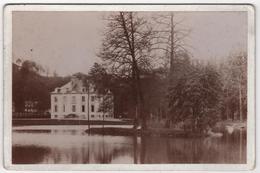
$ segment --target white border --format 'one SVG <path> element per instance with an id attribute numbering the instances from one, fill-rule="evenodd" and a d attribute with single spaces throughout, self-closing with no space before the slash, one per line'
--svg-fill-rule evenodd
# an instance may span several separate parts
<path id="1" fill-rule="evenodd" d="M 249 5 L 172 5 L 24 5 L 10 5 L 5 7 L 4 12 L 4 116 L 4 165 L 7 169 L 16 170 L 93 170 L 152 170 L 150 171 L 159 170 L 249 170 L 254 168 L 255 162 L 255 39 L 255 12 L 253 6 Z M 247 164 L 145 164 L 141 165 L 127 164 L 74 164 L 76 165 L 68 164 L 37 164 L 15 165 L 11 163 L 11 110 L 12 101 L 11 99 L 12 79 L 12 23 L 11 12 L 14 11 L 247 11 L 248 13 L 248 103 L 247 148 Z"/>

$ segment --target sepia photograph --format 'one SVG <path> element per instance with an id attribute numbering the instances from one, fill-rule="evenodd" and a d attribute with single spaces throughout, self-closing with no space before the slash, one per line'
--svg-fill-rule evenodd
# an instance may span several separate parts
<path id="1" fill-rule="evenodd" d="M 5 155 L 8 168 L 35 168 L 46 165 L 50 167 L 57 165 L 73 166 L 78 165 L 88 168 L 92 165 L 114 165 L 113 169 L 125 165 L 125 169 L 140 168 L 144 165 L 167 165 L 166 169 L 183 169 L 200 168 L 208 164 L 213 171 L 220 164 L 225 169 L 251 169 L 254 162 L 254 117 L 254 9 L 249 5 L 207 5 L 168 5 L 160 6 L 138 5 L 77 5 L 73 6 L 67 5 L 58 6 L 46 5 L 7 5 L 5 11 L 5 94 L 6 98 L 5 103 Z"/>

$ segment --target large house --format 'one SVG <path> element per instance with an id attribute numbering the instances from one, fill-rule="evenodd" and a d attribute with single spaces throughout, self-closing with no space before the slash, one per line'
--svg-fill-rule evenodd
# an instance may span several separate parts
<path id="1" fill-rule="evenodd" d="M 87 89 L 81 80 L 74 76 L 73 76 L 70 82 L 60 87 L 56 88 L 51 94 L 51 118 L 54 119 L 72 118 L 89 119 L 91 120 L 96 119 L 103 119 L 113 118 L 113 107 L 109 110 L 102 108 L 104 104 L 104 98 L 108 96 L 113 102 L 113 97 L 110 92 L 106 95 L 99 95 L 95 90 L 93 85 L 89 85 Z"/>

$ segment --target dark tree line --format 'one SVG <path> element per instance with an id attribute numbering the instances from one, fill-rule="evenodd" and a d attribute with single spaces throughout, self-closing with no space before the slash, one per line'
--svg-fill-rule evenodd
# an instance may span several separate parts
<path id="1" fill-rule="evenodd" d="M 37 106 L 37 110 L 41 112 L 43 112 L 49 109 L 50 109 L 50 92 L 54 90 L 54 88 L 60 86 L 69 81 L 68 77 L 64 78 L 60 77 L 49 77 L 41 76 L 40 73 L 42 69 L 42 67 L 38 64 L 32 61 L 25 60 L 20 66 L 13 64 L 13 71 L 12 76 L 13 74 L 12 94 L 13 102 L 15 107 L 15 111 L 18 112 L 23 112 L 25 107 L 25 101 L 36 101 L 38 102 Z"/>

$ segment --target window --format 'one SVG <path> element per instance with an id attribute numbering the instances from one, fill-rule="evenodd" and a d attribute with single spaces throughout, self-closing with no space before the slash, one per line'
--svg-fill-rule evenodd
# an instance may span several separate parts
<path id="1" fill-rule="evenodd" d="M 67 98 L 66 96 L 63 96 L 63 101 L 66 102 Z"/>
<path id="2" fill-rule="evenodd" d="M 82 102 L 85 102 L 85 96 L 82 96 Z"/>
<path id="3" fill-rule="evenodd" d="M 95 96 L 91 96 L 91 101 L 93 102 L 95 100 Z"/>
<path id="4" fill-rule="evenodd" d="M 54 112 L 58 112 L 58 106 L 56 104 L 54 107 Z"/>
<path id="5" fill-rule="evenodd" d="M 85 105 L 82 105 L 82 112 L 85 112 Z"/>
<path id="6" fill-rule="evenodd" d="M 76 97 L 74 96 L 72 96 L 72 103 L 76 103 Z"/>
<path id="7" fill-rule="evenodd" d="M 76 105 L 72 105 L 72 112 L 76 112 Z"/>
<path id="8" fill-rule="evenodd" d="M 92 118 L 94 118 L 94 115 L 91 115 Z"/>
<path id="9" fill-rule="evenodd" d="M 61 89 L 57 89 L 58 93 L 62 90 Z"/>
<path id="10" fill-rule="evenodd" d="M 82 92 L 85 92 L 85 88 L 84 89 L 83 87 Z"/>
<path id="11" fill-rule="evenodd" d="M 65 105 L 63 105 L 63 112 L 65 112 Z"/>
<path id="12" fill-rule="evenodd" d="M 56 97 L 54 97 L 54 102 L 57 102 L 58 100 L 58 98 Z"/>
<path id="13" fill-rule="evenodd" d="M 94 105 L 91 105 L 91 112 L 94 112 L 95 110 Z"/>

